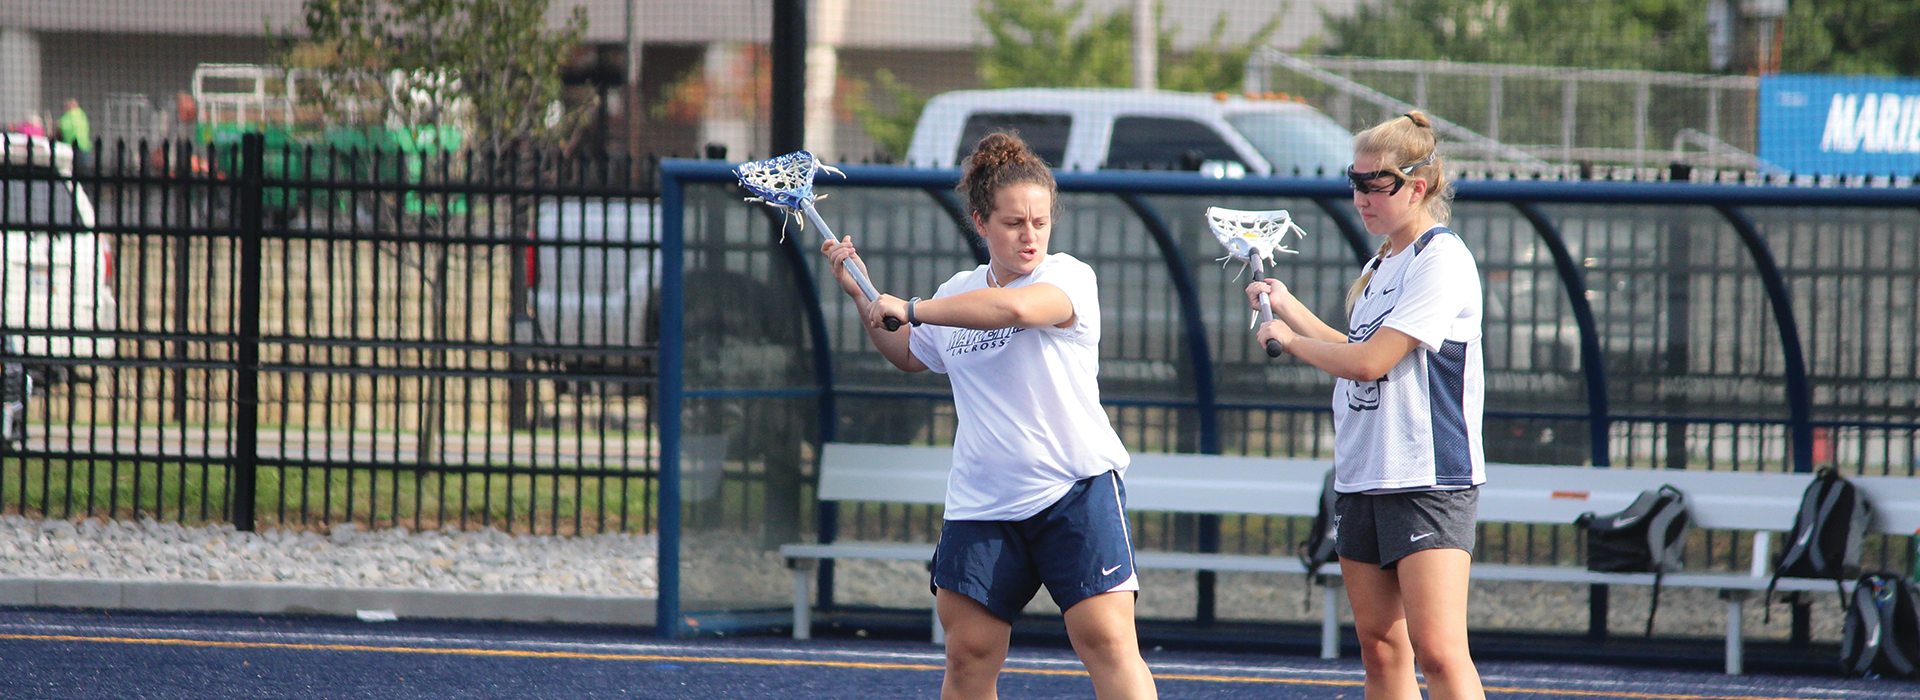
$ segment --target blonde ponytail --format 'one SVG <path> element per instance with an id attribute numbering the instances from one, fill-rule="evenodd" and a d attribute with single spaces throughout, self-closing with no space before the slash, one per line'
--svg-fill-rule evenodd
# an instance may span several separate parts
<path id="1" fill-rule="evenodd" d="M 1361 276 L 1350 286 L 1345 298 L 1345 310 L 1349 317 L 1356 302 L 1370 280 L 1371 276 L 1389 251 L 1391 246 L 1391 240 L 1383 242 Z"/>

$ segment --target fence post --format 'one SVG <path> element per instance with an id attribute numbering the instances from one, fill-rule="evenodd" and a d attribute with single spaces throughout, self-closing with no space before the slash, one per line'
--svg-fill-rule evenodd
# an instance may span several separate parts
<path id="1" fill-rule="evenodd" d="M 1180 247 L 1162 215 L 1136 191 L 1119 194 L 1120 199 L 1139 219 L 1157 244 L 1180 302 L 1184 339 L 1194 378 L 1196 411 L 1199 419 L 1199 453 L 1213 455 L 1221 454 L 1215 382 L 1212 360 L 1196 289 Z M 1202 625 L 1212 625 L 1215 620 L 1216 571 L 1203 570 L 1196 573 L 1196 621 Z M 1197 549 L 1204 553 L 1218 553 L 1220 543 L 1221 517 L 1216 514 L 1198 516 Z"/>
<path id="2" fill-rule="evenodd" d="M 1597 326 L 1586 292 L 1586 282 L 1557 228 L 1535 202 L 1513 202 L 1515 210 L 1528 220 L 1554 260 L 1556 271 L 1565 290 L 1581 336 L 1581 362 L 1586 382 L 1589 427 L 1590 457 L 1594 467 L 1610 467 L 1610 411 L 1604 355 L 1600 345 Z"/>
<path id="3" fill-rule="evenodd" d="M 681 520 L 681 455 L 684 348 L 684 204 L 682 184 L 673 162 L 665 162 L 660 169 L 660 255 L 661 267 L 657 394 L 654 417 L 659 437 L 657 535 L 657 564 L 656 636 L 669 639 L 679 637 L 685 628 L 681 616 L 680 576 Z"/>
<path id="4" fill-rule="evenodd" d="M 258 398 L 261 274 L 263 224 L 264 137 L 261 132 L 244 134 L 241 142 L 240 179 L 235 199 L 238 210 L 237 224 L 239 236 L 238 264 L 240 275 L 238 294 L 238 334 L 236 339 L 232 469 L 230 517 L 237 530 L 250 532 L 255 530 Z"/>
<path id="5" fill-rule="evenodd" d="M 1714 207 L 1734 229 L 1747 249 L 1765 289 L 1774 315 L 1782 348 L 1784 381 L 1788 402 L 1792 471 L 1802 473 L 1813 472 L 1813 463 L 1810 382 L 1788 286 L 1767 242 L 1751 219 L 1732 204 L 1719 204 Z"/>
<path id="6" fill-rule="evenodd" d="M 771 104 L 770 147 L 774 155 L 805 149 L 807 52 L 808 48 L 808 10 L 806 0 L 774 0 L 772 4 L 772 23 L 770 44 L 771 64 Z M 749 150 L 741 144 L 743 152 Z"/>

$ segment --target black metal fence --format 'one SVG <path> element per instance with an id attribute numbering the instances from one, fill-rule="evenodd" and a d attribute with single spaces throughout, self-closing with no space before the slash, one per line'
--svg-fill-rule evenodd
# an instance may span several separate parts
<path id="1" fill-rule="evenodd" d="M 655 343 L 646 326 L 657 252 L 650 163 L 571 160 L 535 151 L 488 154 L 268 147 L 257 134 L 233 144 L 106 143 L 70 176 L 48 162 L 10 153 L 0 172 L 7 250 L 5 327 L 15 358 L 37 385 L 0 460 L 0 502 L 8 512 L 55 518 L 148 518 L 254 527 L 490 527 L 530 533 L 648 532 L 656 526 L 656 437 L 650 411 Z"/>
<path id="2" fill-rule="evenodd" d="M 518 532 L 652 531 L 658 524 L 656 370 L 660 216 L 652 162 L 580 161 L 543 153 L 457 154 L 295 149 L 244 144 L 104 144 L 70 179 L 43 163 L 0 161 L 0 208 L 7 237 L 5 346 L 38 384 L 0 461 L 0 502 L 8 511 L 47 517 L 145 518 L 274 527 L 497 527 Z M 1488 448 L 1494 461 L 1578 464 L 1595 461 L 1593 386 L 1612 399 L 1598 445 L 1617 467 L 1791 470 L 1799 441 L 1815 461 L 1866 474 L 1915 473 L 1916 269 L 1907 211 L 1874 206 L 1747 208 L 1771 243 L 1801 325 L 1809 397 L 1808 438 L 1795 441 L 1783 347 L 1750 255 L 1710 206 L 1563 204 L 1542 207 L 1581 269 L 1606 370 L 1592 385 L 1563 281 L 1531 222 L 1503 201 L 1460 201 L 1455 225 L 1476 249 L 1487 286 Z M 818 529 L 810 485 L 824 342 L 841 441 L 941 441 L 955 420 L 938 378 L 897 376 L 877 364 L 841 304 L 801 300 L 795 270 L 818 265 L 799 244 L 780 244 L 783 223 L 723 186 L 687 190 L 683 521 L 776 544 Z M 1357 254 L 1337 199 L 1153 196 L 1127 204 L 1109 194 L 1067 194 L 1064 246 L 1098 267 L 1113 314 L 1102 356 L 1103 391 L 1116 427 L 1132 450 L 1327 457 L 1332 443 L 1322 381 L 1251 353 L 1228 271 L 1215 265 L 1194 206 L 1290 207 L 1311 232 L 1285 270 L 1299 290 L 1341 287 Z M 977 251 L 933 187 L 835 187 L 833 225 L 860 238 L 884 289 L 929 289 L 946 273 L 975 263 Z M 1283 519 L 1136 514 L 1143 547 L 1289 552 L 1305 524 Z M 938 511 L 851 504 L 833 525 L 848 537 L 925 540 L 938 530 Z M 1482 557 L 1502 561 L 1566 560 L 1578 555 L 1573 529 L 1490 526 Z M 1594 177 L 1757 183 L 1753 173 L 1607 170 Z M 1695 565 L 1744 570 L 1744 544 L 1710 533 Z M 1911 543 L 1888 539 L 1869 554 L 1881 566 L 1909 567 Z M 1889 183 L 1800 181 L 1840 195 Z M 1161 214 L 1167 248 L 1142 226 L 1141 210 Z M 1176 268 L 1199 296 L 1190 310 L 1179 297 Z"/>

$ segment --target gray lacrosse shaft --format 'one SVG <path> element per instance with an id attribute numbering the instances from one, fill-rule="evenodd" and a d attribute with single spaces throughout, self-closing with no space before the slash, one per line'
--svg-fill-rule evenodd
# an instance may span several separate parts
<path id="1" fill-rule="evenodd" d="M 877 300 L 879 294 L 868 278 L 849 258 L 843 264 L 869 302 Z M 818 214 L 810 200 L 802 200 L 801 209 L 805 216 L 817 229 L 826 241 L 831 242 L 837 238 Z M 898 319 L 887 317 L 884 322 L 888 331 L 897 330 L 901 324 Z"/>
<path id="2" fill-rule="evenodd" d="M 1273 316 L 1268 293 L 1263 292 L 1258 295 L 1260 324 L 1264 325 L 1272 321 Z M 1256 250 L 1249 258 L 1256 281 L 1264 281 L 1263 260 Z M 1266 343 L 1265 347 L 1269 357 L 1278 357 L 1283 353 L 1283 349 L 1277 340 L 1269 339 Z"/>

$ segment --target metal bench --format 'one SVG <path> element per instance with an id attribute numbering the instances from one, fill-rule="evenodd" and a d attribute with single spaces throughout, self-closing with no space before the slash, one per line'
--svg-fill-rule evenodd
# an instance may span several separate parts
<path id="1" fill-rule="evenodd" d="M 1694 526 L 1711 529 L 1754 531 L 1753 568 L 1747 573 L 1674 573 L 1663 577 L 1663 587 L 1716 589 L 1727 602 L 1726 669 L 1729 674 L 1743 673 L 1741 614 L 1746 599 L 1768 587 L 1772 532 L 1790 529 L 1810 474 L 1619 469 L 1491 464 L 1479 504 L 1479 521 L 1569 525 L 1582 511 L 1611 512 L 1624 509 L 1640 492 L 1670 483 L 1686 493 Z M 1136 454 L 1125 478 L 1130 511 L 1313 516 L 1317 508 L 1326 461 L 1200 455 Z M 947 448 L 832 443 L 824 447 L 818 496 L 823 500 L 942 504 L 951 454 Z M 792 544 L 780 548 L 794 575 L 794 638 L 810 636 L 809 564 L 824 558 L 930 561 L 933 544 L 837 542 L 828 544 Z M 1305 569 L 1296 557 L 1142 551 L 1134 558 L 1137 570 L 1187 570 L 1301 574 Z M 1853 477 L 1876 507 L 1878 532 L 1908 535 L 1920 532 L 1920 479 L 1893 477 Z M 1653 585 L 1654 575 L 1592 572 L 1580 567 L 1474 564 L 1473 579 L 1561 583 Z M 1322 658 L 1337 658 L 1339 652 L 1338 567 L 1323 567 Z M 1831 580 L 1780 579 L 1778 591 L 1830 591 Z M 937 618 L 932 627 L 935 642 L 944 641 Z"/>

